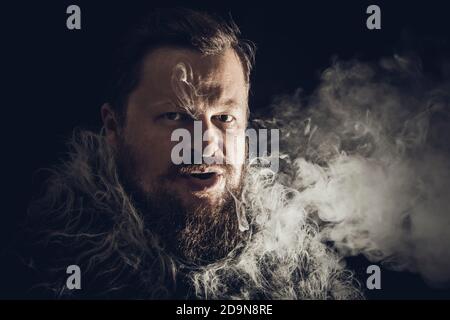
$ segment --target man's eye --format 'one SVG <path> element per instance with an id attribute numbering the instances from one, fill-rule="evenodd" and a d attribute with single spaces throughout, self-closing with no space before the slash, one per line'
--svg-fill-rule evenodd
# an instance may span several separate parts
<path id="1" fill-rule="evenodd" d="M 169 113 L 165 113 L 163 116 L 165 119 L 173 121 L 177 121 L 181 120 L 185 118 L 183 114 L 178 112 L 167 112 Z"/>
<path id="2" fill-rule="evenodd" d="M 225 114 L 221 115 L 216 116 L 216 118 L 220 121 L 225 123 L 229 123 L 233 122 L 235 118 L 233 116 Z"/>

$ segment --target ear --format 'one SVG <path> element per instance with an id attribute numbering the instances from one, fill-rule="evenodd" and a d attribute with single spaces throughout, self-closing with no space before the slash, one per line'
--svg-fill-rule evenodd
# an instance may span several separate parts
<path id="1" fill-rule="evenodd" d="M 108 103 L 105 103 L 101 108 L 101 115 L 105 132 L 107 142 L 113 147 L 116 147 L 118 142 L 120 131 L 120 127 L 118 119 L 116 113 Z"/>

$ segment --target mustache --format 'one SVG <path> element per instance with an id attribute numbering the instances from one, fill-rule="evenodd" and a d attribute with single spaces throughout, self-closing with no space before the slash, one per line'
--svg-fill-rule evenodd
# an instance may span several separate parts
<path id="1" fill-rule="evenodd" d="M 231 175 L 233 174 L 235 170 L 233 166 L 229 164 L 214 164 L 210 165 L 206 164 L 182 164 L 178 165 L 173 165 L 169 168 L 168 173 L 166 177 L 174 179 L 182 175 L 187 175 L 195 173 L 215 173 L 220 174 L 224 176 Z"/>

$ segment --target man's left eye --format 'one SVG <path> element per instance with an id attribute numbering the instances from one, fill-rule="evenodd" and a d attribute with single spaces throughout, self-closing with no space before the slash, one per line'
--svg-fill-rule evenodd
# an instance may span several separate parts
<path id="1" fill-rule="evenodd" d="M 217 120 L 222 121 L 220 122 L 228 123 L 233 122 L 235 118 L 233 116 L 225 114 L 221 115 L 216 116 Z"/>

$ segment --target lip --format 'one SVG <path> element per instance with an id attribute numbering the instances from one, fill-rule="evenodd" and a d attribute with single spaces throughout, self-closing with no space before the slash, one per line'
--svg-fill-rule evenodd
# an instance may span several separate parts
<path id="1" fill-rule="evenodd" d="M 215 171 L 208 171 L 196 171 L 189 174 L 182 175 L 182 179 L 186 181 L 188 186 L 190 190 L 195 192 L 198 191 L 207 191 L 213 189 L 218 186 L 223 179 L 223 175 L 219 172 Z M 206 173 L 210 173 L 211 175 L 210 177 L 201 179 L 202 178 L 197 178 L 192 174 L 203 174 Z"/>
<path id="2" fill-rule="evenodd" d="M 191 170 L 190 170 L 186 172 L 182 172 L 183 175 L 193 174 L 210 173 L 215 173 L 221 175 L 223 174 L 223 170 L 220 168 L 197 168 L 199 169 Z"/>

